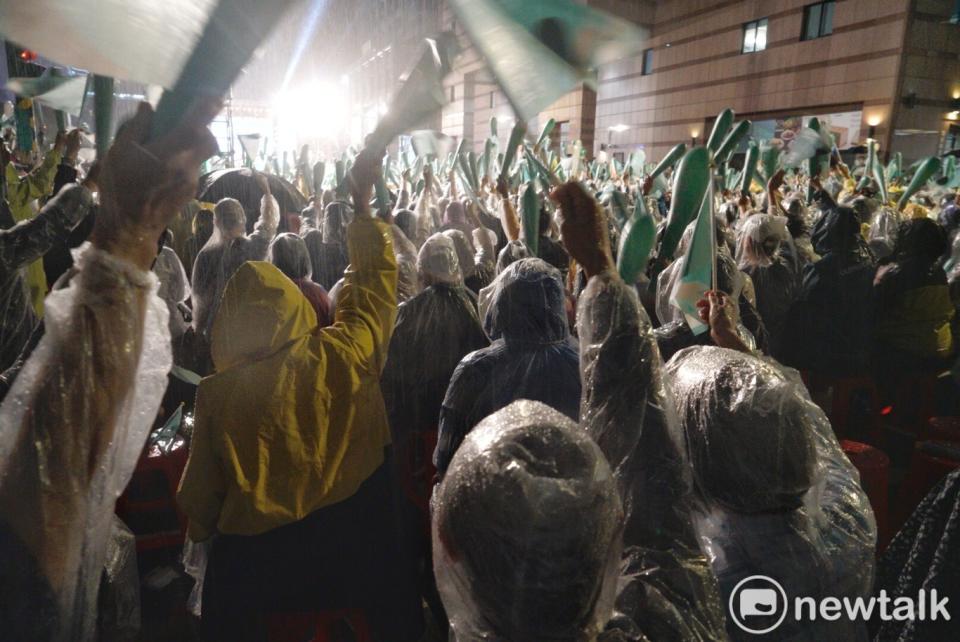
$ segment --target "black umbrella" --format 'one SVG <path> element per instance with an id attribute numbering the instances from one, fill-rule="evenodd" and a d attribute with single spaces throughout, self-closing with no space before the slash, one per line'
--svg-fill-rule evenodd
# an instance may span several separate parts
<path id="1" fill-rule="evenodd" d="M 254 177 L 252 169 L 247 168 L 217 170 L 200 177 L 197 199 L 201 201 L 215 203 L 223 198 L 233 198 L 239 201 L 245 210 L 247 222 L 247 232 L 252 232 L 255 223 L 259 217 L 261 201 L 263 194 Z M 285 227 L 283 214 L 299 214 L 307 205 L 307 200 L 292 183 L 278 176 L 264 173 L 268 180 L 271 191 L 279 205 L 281 217 L 281 232 Z"/>

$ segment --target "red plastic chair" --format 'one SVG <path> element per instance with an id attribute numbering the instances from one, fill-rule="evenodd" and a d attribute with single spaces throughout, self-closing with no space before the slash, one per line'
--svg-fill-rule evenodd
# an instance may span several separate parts
<path id="1" fill-rule="evenodd" d="M 137 553 L 167 548 L 182 547 L 186 532 L 187 520 L 176 504 L 176 494 L 180 479 L 186 465 L 189 451 L 182 437 L 178 437 L 169 453 L 164 453 L 155 445 L 146 447 L 139 460 L 130 482 L 117 502 L 116 513 L 136 535 Z"/>
<path id="2" fill-rule="evenodd" d="M 853 397 L 855 392 L 866 392 L 869 400 L 870 420 L 864 433 L 870 440 L 876 442 L 879 436 L 880 396 L 873 378 L 868 376 L 852 377 L 833 377 L 810 372 L 805 379 L 808 383 L 808 388 L 812 394 L 830 389 L 830 406 L 828 414 L 835 433 L 839 437 L 849 434 L 849 422 Z"/>
<path id="3" fill-rule="evenodd" d="M 889 473 L 890 461 L 888 456 L 879 449 L 864 443 L 847 440 L 841 440 L 841 447 L 848 458 L 860 474 L 860 483 L 870 502 L 876 518 L 878 539 L 877 546 L 877 554 L 884 550 L 890 538 L 888 505 L 889 489 Z"/>
<path id="4" fill-rule="evenodd" d="M 897 502 L 896 522 L 894 526 L 898 530 L 928 493 L 948 474 L 960 467 L 960 456 L 955 456 L 949 453 L 960 453 L 956 443 L 938 441 L 926 441 L 916 443 L 909 468 L 902 485 Z"/>
<path id="5" fill-rule="evenodd" d="M 267 619 L 267 642 L 372 642 L 373 639 L 363 611 L 358 609 L 346 609 L 309 613 L 278 613 L 269 615 Z M 346 636 L 337 631 L 338 625 L 348 627 L 349 633 L 340 629 Z"/>

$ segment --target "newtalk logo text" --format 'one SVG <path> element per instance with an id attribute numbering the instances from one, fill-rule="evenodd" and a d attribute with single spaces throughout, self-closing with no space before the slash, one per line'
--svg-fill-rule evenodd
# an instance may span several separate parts
<path id="1" fill-rule="evenodd" d="M 796 597 L 790 602 L 782 586 L 771 578 L 761 575 L 754 575 L 740 581 L 731 593 L 728 607 L 732 619 L 737 626 L 748 633 L 763 634 L 776 630 L 790 614 L 797 621 L 836 621 L 842 618 L 852 621 L 866 621 L 878 616 L 882 621 L 939 620 L 949 621 L 951 617 L 947 606 L 950 598 L 938 595 L 937 590 L 920 590 L 917 596 L 890 598 L 883 589 L 878 596 L 869 598 L 825 597 L 819 599 L 811 597 Z"/>

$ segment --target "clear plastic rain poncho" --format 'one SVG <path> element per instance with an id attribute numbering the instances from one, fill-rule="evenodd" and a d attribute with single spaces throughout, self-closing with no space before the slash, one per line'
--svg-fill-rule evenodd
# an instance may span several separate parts
<path id="1" fill-rule="evenodd" d="M 779 354 L 781 342 L 785 340 L 784 328 L 789 311 L 796 296 L 799 278 L 795 269 L 781 253 L 781 248 L 789 239 L 785 218 L 763 214 L 757 214 L 748 218 L 741 227 L 739 237 L 738 268 L 751 278 L 756 293 L 757 309 L 769 336 L 771 353 L 775 356 Z"/>
<path id="2" fill-rule="evenodd" d="M 31 301 L 29 288 L 25 276 L 27 267 L 37 261 L 58 242 L 66 238 L 72 228 L 87 215 L 93 206 L 93 200 L 89 191 L 79 186 L 67 186 L 55 197 L 50 200 L 36 216 L 5 230 L 0 230 L 0 374 L 14 363 L 27 343 L 38 321 Z"/>
<path id="3" fill-rule="evenodd" d="M 440 433 L 434 463 L 442 474 L 465 435 L 482 419 L 517 399 L 541 401 L 572 418 L 578 417 L 581 389 L 576 346 L 569 334 L 565 310 L 564 288 L 558 271 L 538 258 L 517 261 L 498 277 L 484 328 L 493 343 L 488 347 L 467 355 L 454 372 L 443 405 L 440 421 Z"/>
<path id="4" fill-rule="evenodd" d="M 465 288 L 459 273 L 458 258 L 451 241 L 445 234 L 435 234 L 426 241 L 419 253 L 419 276 L 427 288 L 399 307 L 397 319 L 390 343 L 386 366 L 380 379 L 395 444 L 403 444 L 411 433 L 437 431 L 441 407 L 451 377 L 460 360 L 469 353 L 487 346 L 488 342 L 477 314 L 475 304 Z"/>
<path id="5" fill-rule="evenodd" d="M 315 229 L 307 225 L 301 234 L 307 244 L 313 266 L 312 279 L 329 291 L 342 278 L 349 263 L 346 241 L 346 229 L 350 216 L 349 206 L 345 202 L 335 201 L 325 207 L 319 229 Z"/>
<path id="6" fill-rule="evenodd" d="M 184 311 L 189 309 L 186 302 L 191 296 L 191 287 L 182 263 L 174 250 L 170 247 L 165 245 L 161 249 L 154 264 L 153 271 L 157 276 L 160 283 L 158 295 L 167 305 L 170 317 L 169 326 L 172 340 L 175 341 L 186 332 L 190 325 L 184 315 Z"/>
<path id="7" fill-rule="evenodd" d="M 609 626 L 630 640 L 715 640 L 724 638 L 724 612 L 708 560 L 699 547 L 691 515 L 692 483 L 681 431 L 669 391 L 664 382 L 662 363 L 648 318 L 638 300 L 635 290 L 610 273 L 591 278 L 580 299 L 577 321 L 580 338 L 580 360 L 584 394 L 581 406 L 581 426 L 593 437 L 608 460 L 616 478 L 625 513 L 624 545 L 615 615 Z"/>
<path id="8" fill-rule="evenodd" d="M 500 640 L 515 642 L 535 640 L 595 640 L 609 619 L 617 583 L 623 516 L 612 471 L 595 443 L 572 420 L 539 402 L 517 401 L 486 418 L 470 433 L 453 459 L 443 483 L 436 487 L 432 504 L 434 568 L 438 588 L 450 621 L 451 641 Z"/>
<path id="9" fill-rule="evenodd" d="M 277 231 L 279 223 L 279 207 L 274 197 L 265 195 L 261 202 L 261 214 L 255 225 L 253 232 L 249 235 L 244 235 L 246 218 L 242 205 L 234 199 L 226 198 L 217 203 L 214 216 L 215 226 L 214 232 L 196 258 L 192 278 L 193 293 L 194 327 L 198 334 L 208 338 L 219 303 L 227 283 L 239 267 L 247 261 L 265 261 L 270 243 Z"/>
<path id="10" fill-rule="evenodd" d="M 901 217 L 894 209 L 887 207 L 882 207 L 873 214 L 867 235 L 867 242 L 876 257 L 882 259 L 891 255 L 896 247 L 898 230 L 901 222 Z"/>
<path id="11" fill-rule="evenodd" d="M 420 288 L 417 272 L 417 249 L 398 225 L 394 224 L 391 228 L 395 257 L 397 262 L 398 270 L 397 300 L 399 304 L 410 300 L 419 292 Z"/>
<path id="12" fill-rule="evenodd" d="M 524 258 L 531 257 L 527 248 L 521 241 L 515 240 L 507 243 L 501 250 L 498 255 L 495 271 L 497 275 L 501 274 L 511 264 Z M 485 319 L 488 313 L 493 294 L 496 288 L 496 276 L 494 281 L 480 290 L 478 294 L 478 306 L 481 319 Z"/>
<path id="13" fill-rule="evenodd" d="M 696 513 L 697 530 L 721 587 L 725 603 L 738 582 L 757 573 L 776 579 L 791 597 L 869 597 L 873 585 L 876 526 L 869 500 L 859 485 L 859 475 L 842 451 L 825 414 L 811 399 L 797 372 L 750 355 L 715 347 L 694 347 L 678 353 L 667 365 L 667 374 L 684 431 L 700 505 Z M 865 624 L 844 618 L 837 621 L 800 622 L 789 616 L 775 631 L 778 640 L 864 640 Z M 754 639 L 731 623 L 728 630 L 735 639 Z M 751 619 L 760 628 L 765 622 Z"/>
<path id="14" fill-rule="evenodd" d="M 10 640 L 84 641 L 94 639 L 97 597 L 106 558 L 115 501 L 129 481 L 159 407 L 172 363 L 166 304 L 156 295 L 158 284 L 156 277 L 87 244 L 74 251 L 79 272 L 65 289 L 52 291 L 45 301 L 45 333 L 0 408 L 0 535 L 3 573 L 0 577 L 0 630 Z"/>

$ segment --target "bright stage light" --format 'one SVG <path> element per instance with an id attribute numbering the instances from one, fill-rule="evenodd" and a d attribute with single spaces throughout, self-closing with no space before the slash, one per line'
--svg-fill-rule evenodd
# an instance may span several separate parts
<path id="1" fill-rule="evenodd" d="M 349 123 L 348 102 L 345 90 L 341 84 L 316 82 L 291 89 L 275 98 L 273 109 L 273 115 L 282 145 L 294 145 L 317 139 L 334 140 L 347 131 Z"/>

